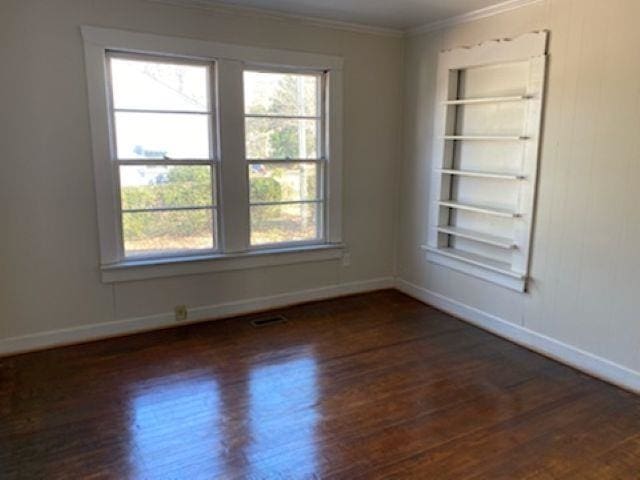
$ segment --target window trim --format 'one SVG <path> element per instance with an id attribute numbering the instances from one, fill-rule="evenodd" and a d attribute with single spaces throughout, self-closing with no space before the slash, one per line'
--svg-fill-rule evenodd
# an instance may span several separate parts
<path id="1" fill-rule="evenodd" d="M 345 246 L 341 244 L 317 244 L 313 245 L 301 245 L 285 248 L 277 248 L 254 250 L 249 252 L 205 255 L 188 255 L 176 257 L 167 257 L 152 260 L 146 259 L 131 260 L 108 266 L 104 266 L 101 271 L 101 276 L 103 283 L 113 283 L 185 275 L 199 274 L 212 272 L 233 271 L 256 268 L 333 260 L 342 258 Z"/>
<path id="2" fill-rule="evenodd" d="M 132 259 L 125 259 L 119 251 L 119 214 L 118 179 L 114 177 L 111 159 L 111 141 L 112 135 L 108 109 L 109 96 L 106 55 L 108 51 L 164 57 L 181 57 L 186 60 L 213 62 L 218 74 L 210 80 L 216 82 L 218 102 L 213 104 L 218 140 L 213 147 L 218 149 L 216 158 L 219 176 L 217 190 L 218 251 L 203 255 L 199 252 L 190 258 L 184 255 L 140 260 L 146 264 L 169 264 L 178 272 L 177 265 L 205 258 L 212 272 L 218 270 L 213 264 L 220 259 L 227 263 L 245 256 L 253 258 L 262 255 L 290 264 L 290 255 L 277 255 L 297 251 L 306 254 L 316 251 L 342 249 L 342 120 L 343 58 L 318 54 L 243 46 L 191 39 L 86 26 L 81 26 L 84 43 L 93 157 L 100 250 L 100 266 L 103 272 L 128 271 L 127 275 L 121 276 L 109 274 L 110 281 L 136 280 L 136 271 L 149 268 Z M 248 171 L 244 153 L 244 115 L 242 73 L 246 69 L 324 71 L 327 83 L 326 118 L 328 124 L 327 166 L 325 174 L 325 237 L 323 243 L 283 244 L 257 249 L 249 246 L 249 220 Z M 165 269 L 163 276 L 176 274 Z"/>

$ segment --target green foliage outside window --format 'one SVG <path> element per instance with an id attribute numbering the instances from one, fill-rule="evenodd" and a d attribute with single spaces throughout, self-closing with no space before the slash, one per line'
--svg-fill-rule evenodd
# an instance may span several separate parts
<path id="1" fill-rule="evenodd" d="M 181 211 L 129 213 L 123 213 L 123 230 L 126 250 L 130 252 L 163 249 L 169 244 L 177 248 L 210 248 L 212 240 L 212 213 L 210 209 Z M 210 166 L 176 165 L 163 168 L 161 173 L 151 176 L 147 182 L 139 182 L 134 186 L 122 185 L 121 190 L 122 210 L 209 206 L 213 204 Z M 302 132 L 296 120 L 264 119 L 247 125 L 246 137 L 248 157 L 265 158 L 298 158 L 305 155 L 310 158 L 317 157 L 316 121 L 309 121 Z M 311 175 L 300 167 L 299 171 L 276 167 L 253 172 L 250 183 L 251 199 L 261 202 L 275 202 L 293 198 L 316 197 L 316 181 L 315 172 Z M 263 233 L 264 239 L 253 243 L 275 242 L 287 240 L 301 228 L 300 215 L 294 208 L 276 209 L 285 215 L 274 219 L 272 209 L 260 208 L 252 212 L 252 228 Z M 264 104 L 253 108 L 254 113 L 275 114 L 298 107 L 300 89 L 295 76 L 283 75 L 278 84 L 277 94 Z M 303 96 L 306 103 L 302 108 L 307 112 L 315 109 L 315 82 L 305 82 Z M 302 226 L 310 232 L 303 234 L 312 237 L 316 234 L 314 218 L 304 218 Z M 147 167 L 123 167 L 128 168 L 138 168 L 148 173 Z"/>
<path id="2" fill-rule="evenodd" d="M 172 166 L 165 173 L 155 176 L 147 185 L 135 186 L 125 186 L 121 188 L 123 210 L 132 209 L 149 209 L 204 206 L 212 205 L 211 181 L 210 166 L 184 166 Z M 188 211 L 127 213 L 123 214 L 123 230 L 126 242 L 144 241 L 154 239 L 160 244 L 160 239 L 192 237 L 211 238 L 211 212 L 206 210 Z"/>

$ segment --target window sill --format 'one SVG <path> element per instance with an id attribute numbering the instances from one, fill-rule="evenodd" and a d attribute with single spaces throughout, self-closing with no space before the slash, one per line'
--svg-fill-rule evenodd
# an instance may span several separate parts
<path id="1" fill-rule="evenodd" d="M 102 283 L 114 283 L 166 277 L 267 267 L 338 259 L 342 257 L 345 246 L 341 244 L 325 244 L 312 246 L 279 248 L 260 250 L 230 254 L 219 254 L 147 260 L 132 260 L 110 265 L 101 266 Z"/>

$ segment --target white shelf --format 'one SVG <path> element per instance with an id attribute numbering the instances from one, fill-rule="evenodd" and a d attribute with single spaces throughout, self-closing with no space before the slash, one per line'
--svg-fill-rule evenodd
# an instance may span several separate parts
<path id="1" fill-rule="evenodd" d="M 456 140 L 481 141 L 522 141 L 530 139 L 526 136 L 494 136 L 472 135 L 446 135 L 442 137 L 445 140 L 455 141 Z"/>
<path id="2" fill-rule="evenodd" d="M 513 249 L 517 248 L 515 242 L 511 239 L 504 237 L 497 236 L 453 226 L 442 226 L 437 228 L 439 232 L 461 238 L 469 239 L 475 241 L 486 244 L 505 249 Z"/>
<path id="3" fill-rule="evenodd" d="M 509 210 L 497 208 L 471 204 L 464 204 L 452 201 L 439 201 L 439 206 L 462 210 L 470 211 L 478 213 L 483 213 L 501 217 L 514 218 L 520 217 L 519 213 Z"/>
<path id="4" fill-rule="evenodd" d="M 492 259 L 479 255 L 451 248 L 437 248 L 428 246 L 424 246 L 423 249 L 450 258 L 460 261 L 508 276 L 519 280 L 523 280 L 527 277 L 521 273 L 511 270 L 510 264 Z"/>
<path id="5" fill-rule="evenodd" d="M 492 103 L 515 102 L 521 101 L 528 100 L 534 97 L 531 96 L 524 95 L 520 96 L 513 96 L 491 97 L 487 97 L 471 98 L 450 100 L 442 102 L 445 105 L 459 105 L 482 104 Z"/>
<path id="6" fill-rule="evenodd" d="M 442 174 L 483 178 L 505 179 L 508 180 L 521 180 L 526 179 L 526 176 L 521 174 L 493 172 L 472 171 L 466 170 L 444 169 L 438 169 L 437 171 Z"/>

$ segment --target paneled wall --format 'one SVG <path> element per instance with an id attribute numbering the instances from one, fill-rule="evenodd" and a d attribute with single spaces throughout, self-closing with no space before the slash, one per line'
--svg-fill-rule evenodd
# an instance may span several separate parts
<path id="1" fill-rule="evenodd" d="M 545 0 L 517 10 L 408 39 L 405 60 L 405 156 L 400 182 L 399 226 L 397 234 L 399 276 L 413 286 L 482 315 L 507 322 L 630 369 L 640 372 L 640 324 L 638 320 L 640 255 L 640 218 L 638 182 L 640 178 L 640 59 L 636 49 L 640 44 L 640 2 L 633 0 Z M 428 222 L 429 176 L 437 57 L 440 50 L 541 29 L 550 29 L 550 57 L 536 217 L 533 237 L 530 292 L 523 295 L 427 262 L 419 247 L 426 239 Z"/>

